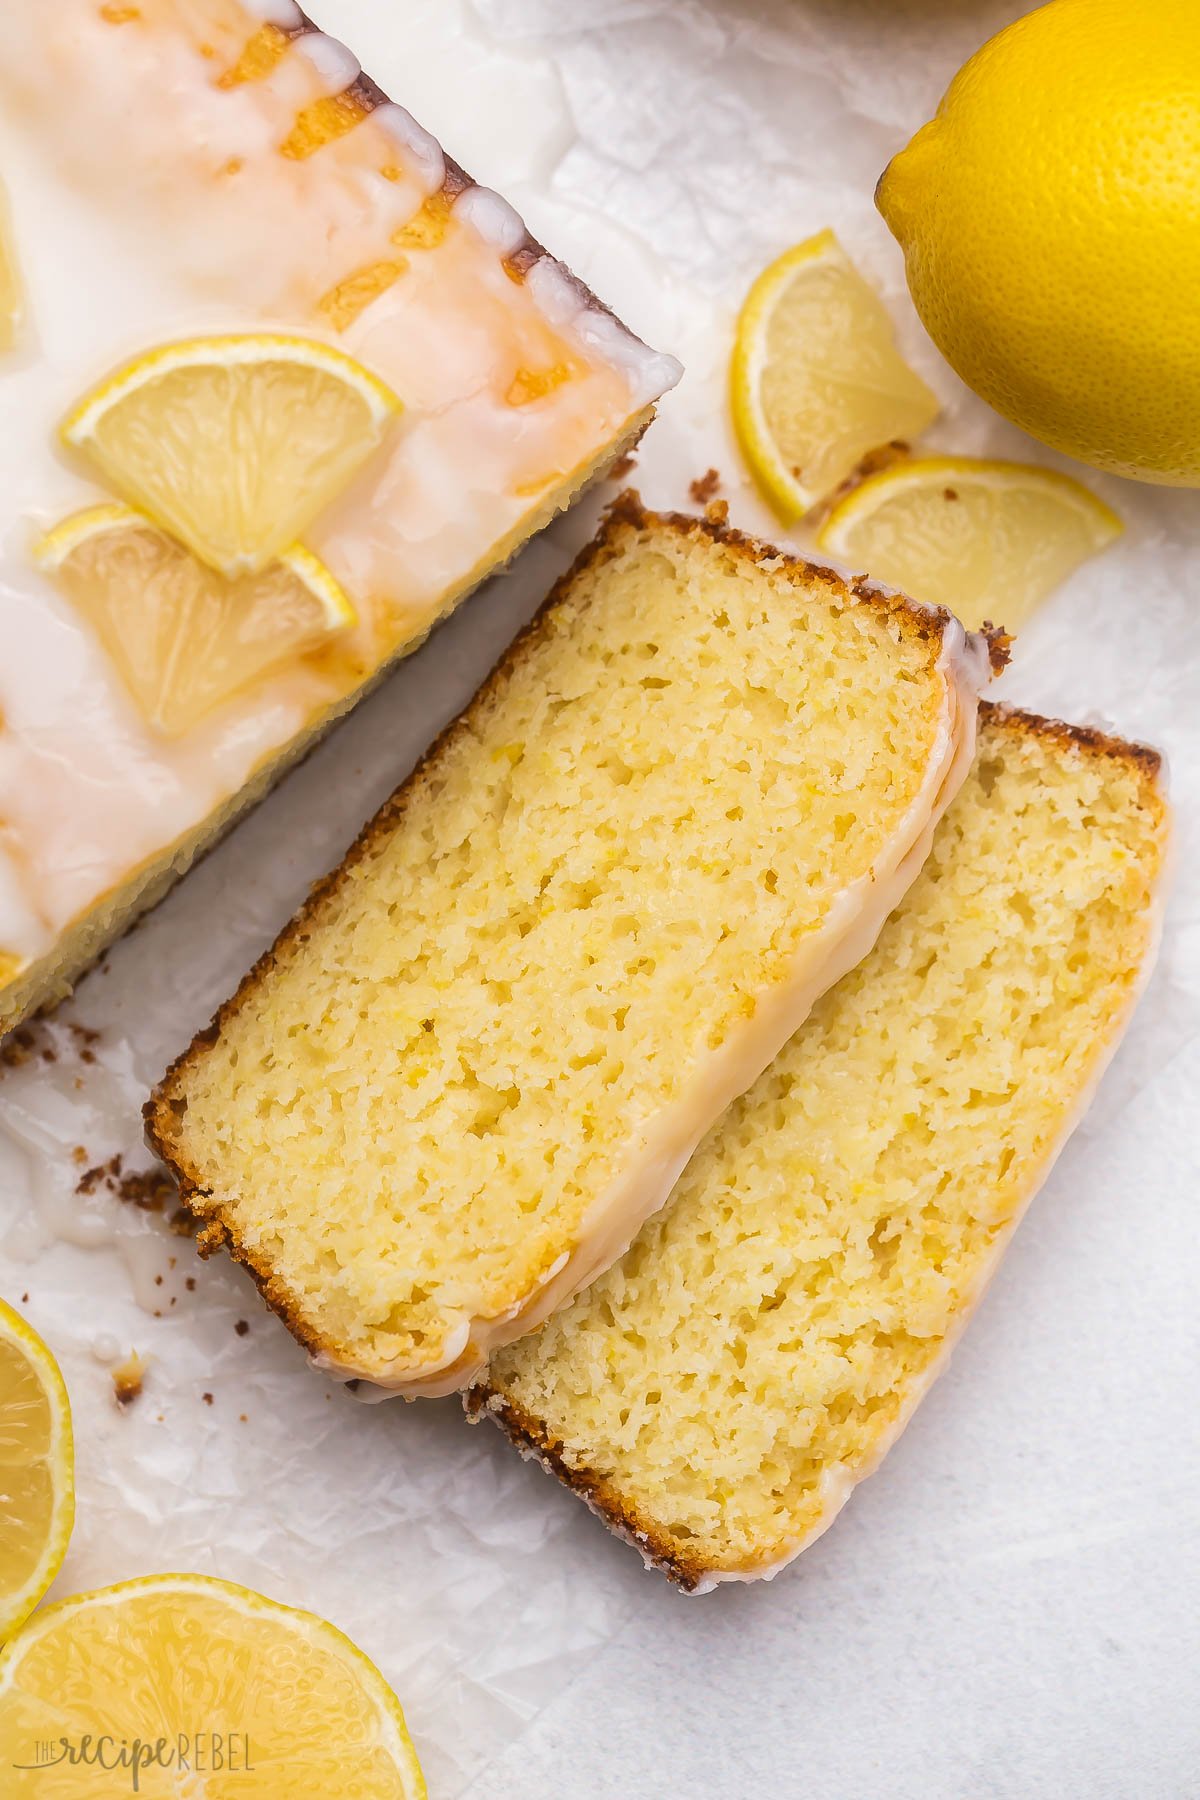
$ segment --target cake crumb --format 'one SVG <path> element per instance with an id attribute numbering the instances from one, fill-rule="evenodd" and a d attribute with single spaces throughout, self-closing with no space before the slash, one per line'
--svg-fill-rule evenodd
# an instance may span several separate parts
<path id="1" fill-rule="evenodd" d="M 185 1208 L 179 1207 L 171 1215 L 169 1221 L 169 1228 L 176 1236 L 194 1238 L 199 1230 L 199 1221 Z"/>
<path id="2" fill-rule="evenodd" d="M 713 500 L 705 508 L 705 518 L 711 525 L 724 526 L 727 522 L 729 514 L 729 503 L 725 500 Z"/>
<path id="3" fill-rule="evenodd" d="M 78 1165 L 85 1165 L 88 1161 L 88 1153 L 84 1146 L 80 1145 L 76 1145 L 73 1149 L 72 1154 L 73 1161 Z"/>
<path id="4" fill-rule="evenodd" d="M 211 1407 L 214 1403 L 214 1397 L 212 1392 L 205 1391 L 202 1395 L 202 1400 L 204 1404 Z"/>
<path id="5" fill-rule="evenodd" d="M 609 479 L 616 480 L 622 479 L 631 473 L 637 466 L 637 458 L 632 452 L 628 452 L 616 461 L 609 470 Z"/>
<path id="6" fill-rule="evenodd" d="M 250 1328 L 248 1322 L 244 1319 L 239 1319 L 235 1324 L 234 1330 L 239 1337 L 243 1337 L 248 1334 Z"/>
<path id="7" fill-rule="evenodd" d="M 190 1275 L 185 1281 L 185 1287 L 188 1292 L 194 1292 L 197 1286 L 196 1279 Z"/>
<path id="8" fill-rule="evenodd" d="M 127 1407 L 140 1397 L 143 1389 L 147 1365 L 135 1350 L 125 1362 L 113 1369 L 111 1374 L 116 1402 L 123 1407 Z"/>
<path id="9" fill-rule="evenodd" d="M 709 468 L 705 475 L 695 479 L 690 483 L 689 492 L 694 503 L 705 508 L 715 498 L 721 488 L 721 479 L 718 471 L 714 468 Z"/>
<path id="10" fill-rule="evenodd" d="M 121 1176 L 115 1190 L 119 1199 L 144 1211 L 161 1213 L 165 1208 L 167 1201 L 176 1195 L 176 1185 L 164 1169 L 156 1167 L 148 1169 L 129 1172 Z"/>
<path id="11" fill-rule="evenodd" d="M 21 1027 L 9 1035 L 0 1046 L 0 1066 L 11 1069 L 20 1067 L 31 1059 L 34 1047 L 33 1032 L 27 1027 Z"/>

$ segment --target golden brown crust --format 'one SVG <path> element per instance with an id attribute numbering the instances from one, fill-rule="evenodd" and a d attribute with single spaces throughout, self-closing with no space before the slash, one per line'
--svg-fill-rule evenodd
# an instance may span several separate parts
<path id="1" fill-rule="evenodd" d="M 1042 716 L 1003 702 L 981 700 L 979 707 L 980 725 L 1002 723 L 1018 731 L 1056 744 L 1060 747 L 1081 749 L 1127 765 L 1155 785 L 1160 781 L 1163 769 L 1162 754 L 1148 745 L 1116 737 L 1097 728 L 1073 725 L 1059 719 Z"/>
<path id="2" fill-rule="evenodd" d="M 617 557 L 628 534 L 654 529 L 712 543 L 757 566 L 767 560 L 798 583 L 816 579 L 837 594 L 880 611 L 926 643 L 932 660 L 940 656 L 951 615 L 858 580 L 848 582 L 834 571 L 777 550 L 725 525 L 716 508 L 703 517 L 646 511 L 634 490 L 626 490 L 611 503 L 598 534 L 557 582 L 527 627 L 518 635 L 463 713 L 443 730 L 405 780 L 364 827 L 339 864 L 312 889 L 306 901 L 190 1045 L 168 1068 L 143 1109 L 147 1142 L 178 1180 L 181 1202 L 204 1226 L 197 1243 L 205 1257 L 222 1248 L 247 1268 L 266 1301 L 310 1353 L 337 1359 L 340 1346 L 322 1338 L 299 1316 L 299 1308 L 270 1266 L 258 1261 L 179 1144 L 176 1126 L 186 1104 L 180 1091 L 187 1072 L 217 1040 L 226 1024 L 253 996 L 288 952 L 305 941 L 306 934 L 339 892 L 350 873 L 393 829 L 434 778 L 438 762 L 493 704 L 518 664 L 546 633 L 577 580 Z M 1006 640 L 995 634 L 989 641 L 994 667 L 1006 657 Z"/>
<path id="3" fill-rule="evenodd" d="M 694 1592 L 714 1572 L 712 1566 L 688 1554 L 653 1521 L 642 1516 L 609 1479 L 586 1467 L 573 1467 L 565 1458 L 561 1441 L 553 1437 L 540 1421 L 483 1381 L 472 1386 L 463 1396 L 464 1408 L 473 1423 L 487 1416 L 497 1423 L 522 1455 L 537 1462 L 576 1494 L 617 1534 L 638 1549 L 648 1563 L 661 1570 L 674 1584 L 686 1592 Z"/>

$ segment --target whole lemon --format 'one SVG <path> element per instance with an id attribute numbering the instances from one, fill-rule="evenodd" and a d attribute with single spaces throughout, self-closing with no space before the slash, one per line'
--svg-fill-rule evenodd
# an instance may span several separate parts
<path id="1" fill-rule="evenodd" d="M 997 410 L 1042 441 L 1099 469 L 1172 486 L 1200 486 L 1200 0 L 1053 0 L 993 37 L 958 73 L 932 119 L 886 169 L 875 197 L 884 218 L 904 250 L 911 296 L 930 335 L 959 375 Z"/>

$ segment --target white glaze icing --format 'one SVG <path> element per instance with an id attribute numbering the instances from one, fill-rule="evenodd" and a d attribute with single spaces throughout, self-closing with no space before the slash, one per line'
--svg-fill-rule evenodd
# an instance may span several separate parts
<path id="1" fill-rule="evenodd" d="M 929 852 L 935 828 L 969 771 L 974 755 L 978 695 L 991 673 L 987 644 L 943 614 L 943 639 L 938 668 L 943 687 L 943 715 L 921 786 L 872 868 L 836 897 L 821 928 L 808 937 L 797 953 L 789 980 L 763 993 L 751 1019 L 699 1068 L 685 1096 L 656 1122 L 610 1187 L 594 1201 L 571 1251 L 555 1263 L 539 1287 L 520 1305 L 495 1318 L 460 1317 L 449 1334 L 439 1364 L 399 1365 L 387 1375 L 319 1353 L 313 1366 L 336 1379 L 363 1381 L 363 1397 L 443 1397 L 477 1380 L 492 1353 L 537 1327 L 624 1254 L 644 1223 L 664 1204 L 702 1138 L 735 1098 L 747 1090 L 797 1031 L 818 998 L 868 954 L 886 920 L 918 874 Z"/>
<path id="2" fill-rule="evenodd" d="M 476 186 L 463 194 L 456 207 L 456 216 L 469 224 L 490 248 L 502 257 L 511 256 L 523 243 L 527 234 L 523 221 L 513 207 L 499 195 L 481 186 Z"/>
<path id="3" fill-rule="evenodd" d="M 297 30 L 302 22 L 302 11 L 296 0 L 243 0 L 245 11 L 250 18 L 265 24 L 273 24 L 284 30 Z"/>
<path id="4" fill-rule="evenodd" d="M 328 95 L 335 95 L 351 87 L 362 73 L 361 64 L 349 47 L 329 35 L 319 32 L 309 32 L 299 38 L 294 47 L 294 53 L 307 59 L 312 66 L 319 80 L 322 92 Z"/>
<path id="5" fill-rule="evenodd" d="M 431 196 L 443 187 L 446 174 L 445 158 L 439 142 L 404 108 L 395 102 L 390 101 L 377 108 L 372 117 L 373 122 L 384 130 L 406 152 L 406 160 L 424 195 Z"/>
<path id="6" fill-rule="evenodd" d="M 394 244 L 445 176 L 437 145 L 400 106 L 382 107 L 307 158 L 280 154 L 302 113 L 352 83 L 359 65 L 347 49 L 314 32 L 293 40 L 263 79 L 221 85 L 262 24 L 293 30 L 300 16 L 287 0 L 144 0 L 129 23 L 108 23 L 91 0 L 55 0 L 55 5 L 0 10 L 0 152 L 30 304 L 27 342 L 0 363 L 0 807 L 0 950 L 41 955 L 109 890 L 196 827 L 387 657 L 419 637 L 552 488 L 630 426 L 665 373 L 668 386 L 679 371 L 621 331 L 607 345 L 589 334 L 586 299 L 557 327 L 545 316 L 536 285 L 513 280 L 502 259 L 516 243 L 516 216 L 496 197 L 465 193 L 436 245 Z M 96 638 L 28 561 L 31 537 L 75 508 L 107 496 L 54 446 L 53 429 L 75 399 L 109 369 L 142 350 L 179 337 L 241 329 L 297 330 L 344 347 L 394 386 L 406 409 L 386 449 L 309 536 L 353 597 L 361 617 L 340 658 L 298 661 L 226 704 L 180 741 L 161 740 L 142 722 Z M 346 279 L 382 263 L 394 266 L 395 283 L 339 331 L 323 303 Z M 572 377 L 517 406 L 521 377 L 567 366 Z"/>

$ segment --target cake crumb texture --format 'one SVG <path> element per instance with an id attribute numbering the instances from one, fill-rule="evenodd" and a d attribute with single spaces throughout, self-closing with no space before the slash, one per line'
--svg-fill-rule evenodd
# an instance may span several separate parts
<path id="1" fill-rule="evenodd" d="M 1155 753 L 984 704 L 975 769 L 939 827 L 929 861 L 865 961 L 826 995 L 772 1066 L 708 1135 L 662 1212 L 645 1226 L 627 1255 L 538 1334 L 497 1354 L 470 1406 L 486 1408 L 688 1588 L 719 1572 L 754 1574 L 795 1552 L 827 1525 L 855 1481 L 870 1472 L 913 1410 L 1086 1095 L 1130 1009 L 1153 951 L 1167 824 Z"/>
<path id="2" fill-rule="evenodd" d="M 848 587 L 830 573 L 768 553 L 711 524 L 645 515 L 628 498 L 488 686 L 372 824 L 347 859 L 164 1083 L 148 1112 L 152 1139 L 181 1174 L 185 1199 L 242 1258 L 302 1340 L 346 1371 L 387 1380 L 390 1370 L 446 1366 L 463 1353 L 473 1323 L 513 1317 L 593 1229 L 610 1189 L 642 1157 L 657 1120 L 695 1091 L 697 1074 L 794 975 L 795 963 L 854 882 L 870 890 L 875 866 L 934 798 L 929 786 L 954 710 L 942 654 L 959 629 L 942 614 Z"/>

